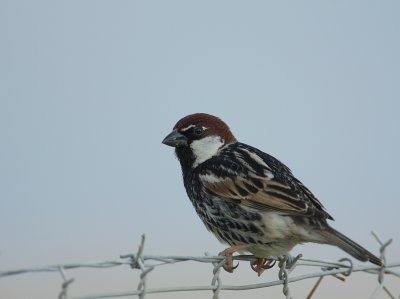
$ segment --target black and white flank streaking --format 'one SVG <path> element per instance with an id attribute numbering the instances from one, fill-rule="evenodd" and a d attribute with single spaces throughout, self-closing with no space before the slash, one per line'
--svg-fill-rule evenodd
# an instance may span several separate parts
<path id="1" fill-rule="evenodd" d="M 326 220 L 334 220 L 310 190 L 294 177 L 290 169 L 274 157 L 255 148 L 237 141 L 226 124 L 218 118 L 209 114 L 199 113 L 186 116 L 178 121 L 173 130 L 163 141 L 164 144 L 174 147 L 181 166 L 186 191 L 196 211 L 207 228 L 222 242 L 232 246 L 222 253 L 230 257 L 235 251 L 250 252 L 261 259 L 271 256 L 287 254 L 295 245 L 306 242 L 312 242 L 337 246 L 360 261 L 368 261 L 381 266 L 381 260 L 364 248 L 331 227 Z M 261 272 L 262 264 L 257 264 L 256 271 Z M 225 267 L 228 271 L 234 270 L 230 264 Z"/>

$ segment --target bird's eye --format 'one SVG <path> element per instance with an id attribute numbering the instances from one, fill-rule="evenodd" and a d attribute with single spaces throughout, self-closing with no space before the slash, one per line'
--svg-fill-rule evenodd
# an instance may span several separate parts
<path id="1" fill-rule="evenodd" d="M 194 129 L 194 133 L 196 136 L 200 136 L 202 135 L 204 131 L 203 127 L 195 127 Z"/>

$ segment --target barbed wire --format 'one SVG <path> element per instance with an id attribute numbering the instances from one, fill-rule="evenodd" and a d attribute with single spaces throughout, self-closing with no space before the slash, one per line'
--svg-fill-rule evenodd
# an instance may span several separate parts
<path id="1" fill-rule="evenodd" d="M 74 263 L 22 269 L 0 271 L 0 278 L 28 273 L 49 272 L 60 272 L 63 282 L 57 299 L 93 299 L 137 296 L 142 299 L 148 294 L 176 292 L 201 291 L 213 291 L 213 299 L 218 299 L 222 290 L 249 290 L 282 285 L 282 291 L 286 299 L 293 299 L 288 285 L 293 282 L 314 278 L 318 279 L 306 298 L 311 299 L 324 277 L 331 276 L 344 281 L 346 277 L 356 272 L 363 272 L 377 275 L 378 284 L 369 298 L 373 299 L 383 292 L 391 299 L 400 298 L 400 294 L 396 298 L 385 284 L 385 275 L 391 275 L 400 279 L 400 272 L 396 272 L 393 268 L 400 268 L 400 262 L 386 263 L 386 250 L 393 240 L 391 239 L 383 243 L 373 231 L 372 233 L 380 246 L 380 257 L 384 266 L 366 265 L 356 265 L 348 258 L 341 259 L 337 262 L 330 262 L 319 260 L 301 258 L 301 254 L 295 257 L 287 256 L 270 258 L 277 261 L 279 269 L 278 280 L 254 284 L 238 285 L 223 285 L 220 274 L 222 268 L 226 261 L 226 256 L 212 256 L 207 253 L 203 256 L 160 256 L 144 254 L 145 237 L 143 234 L 138 250 L 135 254 L 121 255 L 119 259 L 115 260 L 86 263 Z M 68 291 L 75 279 L 69 278 L 66 271 L 75 269 L 90 268 L 103 269 L 121 266 L 127 266 L 140 271 L 140 279 L 136 290 L 132 291 L 98 294 L 73 297 L 68 297 Z M 210 285 L 203 285 L 156 288 L 147 288 L 148 274 L 159 266 L 179 263 L 189 261 L 204 263 L 209 263 L 213 265 L 212 271 L 213 275 Z M 316 267 L 320 270 L 309 273 L 295 276 L 289 274 L 298 266 Z M 232 258 L 236 261 L 245 261 L 254 262 L 258 259 L 251 255 L 239 255 Z"/>

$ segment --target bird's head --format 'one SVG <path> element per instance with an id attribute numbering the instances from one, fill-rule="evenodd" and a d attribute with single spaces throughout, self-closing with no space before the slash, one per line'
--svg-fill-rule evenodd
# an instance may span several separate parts
<path id="1" fill-rule="evenodd" d="M 177 156 L 182 166 L 183 170 L 186 168 L 193 168 L 217 154 L 220 149 L 226 145 L 237 142 L 229 128 L 222 120 L 215 116 L 203 113 L 195 113 L 187 116 L 179 120 L 174 127 L 172 132 L 161 142 L 170 146 L 175 147 Z"/>

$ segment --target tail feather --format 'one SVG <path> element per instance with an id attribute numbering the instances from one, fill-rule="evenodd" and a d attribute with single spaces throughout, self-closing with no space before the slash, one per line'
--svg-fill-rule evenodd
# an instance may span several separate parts
<path id="1" fill-rule="evenodd" d="M 333 228 L 329 227 L 326 236 L 325 234 L 326 243 L 337 246 L 355 258 L 359 260 L 364 262 L 369 261 L 375 265 L 382 266 L 382 261 L 376 256 L 361 246 Z"/>

